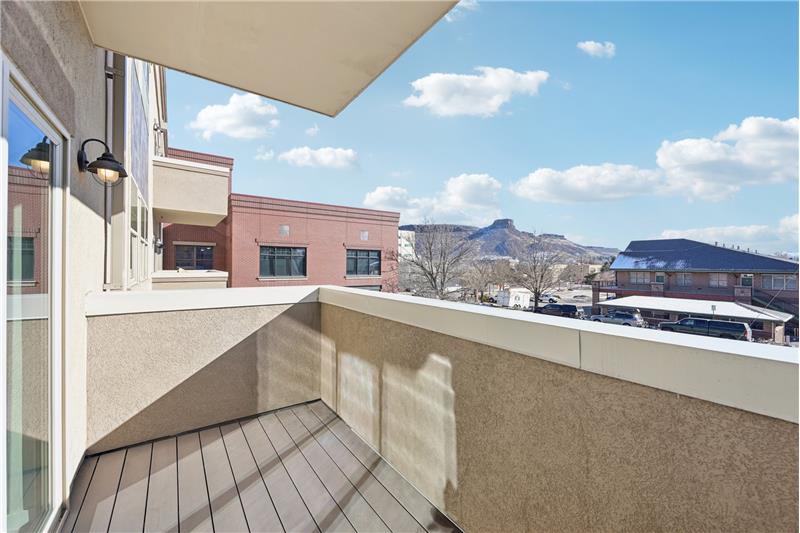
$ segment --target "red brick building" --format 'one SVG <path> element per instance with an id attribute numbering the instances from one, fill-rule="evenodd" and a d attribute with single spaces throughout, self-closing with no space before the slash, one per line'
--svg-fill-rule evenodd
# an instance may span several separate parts
<path id="1" fill-rule="evenodd" d="M 399 213 L 231 193 L 229 197 L 228 216 L 214 228 L 179 224 L 165 225 L 163 229 L 163 269 L 219 270 L 228 272 L 228 286 L 235 287 L 272 286 L 328 284 L 368 288 L 374 290 L 395 291 L 397 287 L 397 254 Z M 233 168 L 233 159 L 170 148 L 169 156 L 204 163 Z"/>

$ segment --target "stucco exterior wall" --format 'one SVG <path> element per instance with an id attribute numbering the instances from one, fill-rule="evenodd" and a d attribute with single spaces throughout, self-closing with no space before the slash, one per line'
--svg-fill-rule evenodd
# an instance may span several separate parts
<path id="1" fill-rule="evenodd" d="M 322 303 L 322 399 L 428 497 L 468 531 L 796 531 L 798 521 L 798 440 L 796 424 L 546 361 Z M 594 346 L 586 356 L 602 359 L 604 350 L 613 348 L 588 336 Z M 653 343 L 631 341 L 623 346 L 651 348 Z M 625 355 L 635 365 L 636 352 Z"/>
<path id="2" fill-rule="evenodd" d="M 77 145 L 87 138 L 103 136 L 105 128 L 105 93 L 104 52 L 92 45 L 77 2 L 30 2 L 9 0 L 0 2 L 0 41 L 3 51 L 16 66 L 72 136 L 72 151 L 65 154 L 70 167 L 70 195 L 67 201 L 67 235 L 65 265 L 68 273 L 67 292 L 65 300 L 64 406 L 65 440 L 65 478 L 67 487 L 83 456 L 86 445 L 86 324 L 84 318 L 84 294 L 101 289 L 103 280 L 103 249 L 102 188 L 89 176 L 78 172 L 74 156 Z M 54 227 L 59 228 L 64 224 L 56 222 Z"/>
<path id="3" fill-rule="evenodd" d="M 319 398 L 320 337 L 319 303 L 299 304 L 93 316 L 88 319 L 88 447 L 90 453 L 99 452 Z"/>

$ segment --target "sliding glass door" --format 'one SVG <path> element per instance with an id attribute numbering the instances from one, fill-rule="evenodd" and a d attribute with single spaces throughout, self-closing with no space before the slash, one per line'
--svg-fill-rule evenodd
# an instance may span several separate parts
<path id="1" fill-rule="evenodd" d="M 34 105 L 13 82 L 6 79 L 5 136 L 7 140 L 6 221 L 6 351 L 5 355 L 6 385 L 5 396 L 6 446 L 6 526 L 9 531 L 39 531 L 52 519 L 60 489 L 59 460 L 54 450 L 60 431 L 55 428 L 54 417 L 60 382 L 58 312 L 60 300 L 53 294 L 60 286 L 56 275 L 58 271 L 59 233 L 54 229 L 58 214 L 54 209 L 58 202 L 63 161 L 63 142 Z"/>

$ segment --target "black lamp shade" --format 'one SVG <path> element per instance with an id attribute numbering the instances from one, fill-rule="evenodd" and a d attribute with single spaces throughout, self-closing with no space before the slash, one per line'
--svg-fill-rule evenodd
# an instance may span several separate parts
<path id="1" fill-rule="evenodd" d="M 103 181 L 107 181 L 110 183 L 116 182 L 117 179 L 127 177 L 127 173 L 122 164 L 118 162 L 110 152 L 105 152 L 96 160 L 88 165 L 86 169 L 90 172 L 99 176 Z M 115 179 L 107 179 L 106 176 L 112 176 L 116 173 Z"/>
<path id="2" fill-rule="evenodd" d="M 25 165 L 33 168 L 36 170 L 49 170 L 50 156 L 50 145 L 45 136 L 42 141 L 38 143 L 21 157 L 20 162 Z"/>

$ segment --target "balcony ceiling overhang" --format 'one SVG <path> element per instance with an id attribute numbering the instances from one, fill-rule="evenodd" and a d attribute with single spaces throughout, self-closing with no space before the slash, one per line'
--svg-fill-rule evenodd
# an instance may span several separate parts
<path id="1" fill-rule="evenodd" d="M 440 0 L 359 2 L 353 1 L 282 1 L 278 2 L 198 1 L 84 1 L 80 3 L 93 42 L 97 46 L 334 117 L 452 7 L 457 2 Z"/>

